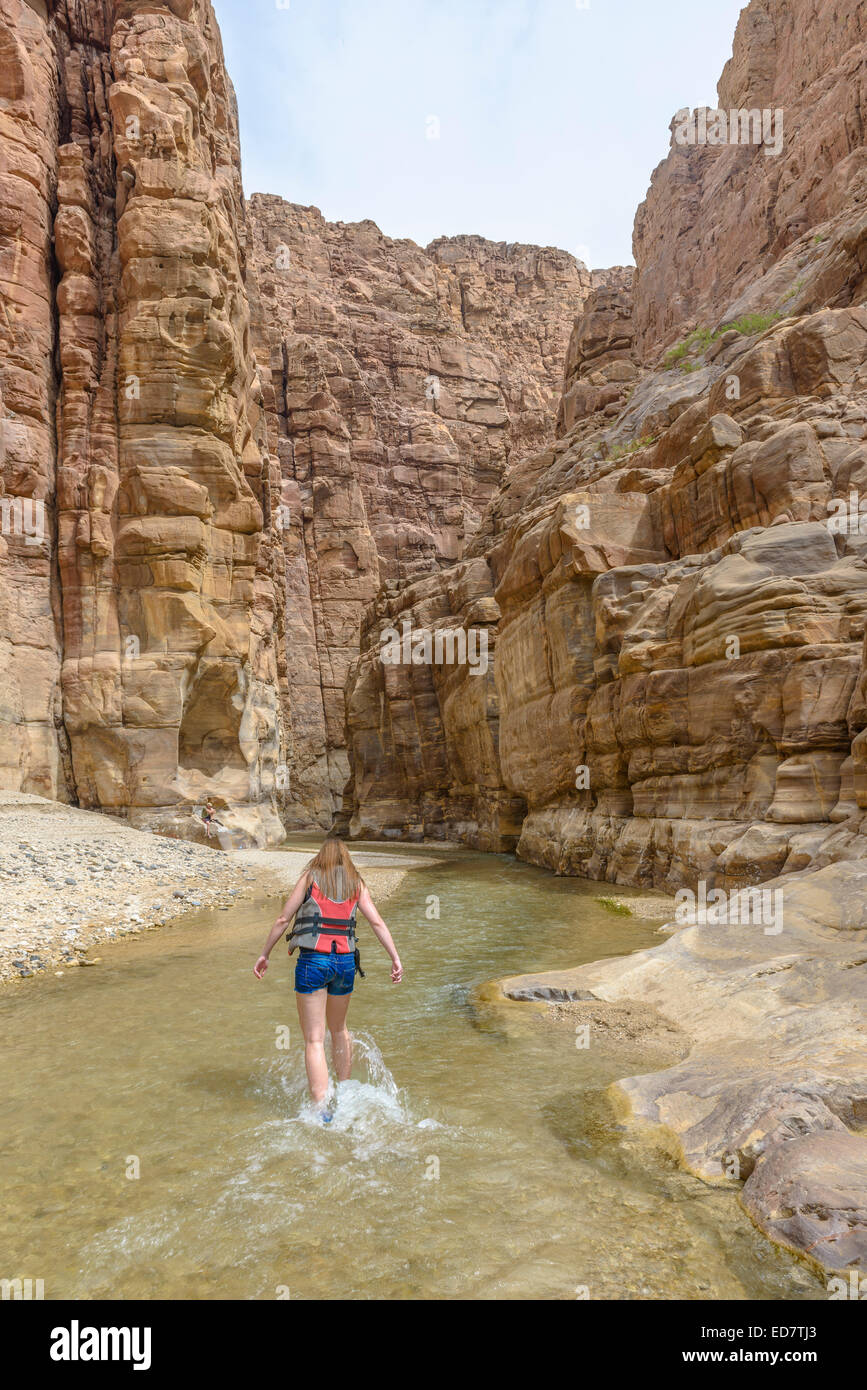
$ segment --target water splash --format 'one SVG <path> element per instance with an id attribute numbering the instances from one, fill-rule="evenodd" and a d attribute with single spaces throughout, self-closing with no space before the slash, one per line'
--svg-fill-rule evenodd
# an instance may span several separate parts
<path id="1" fill-rule="evenodd" d="M 413 1124 L 405 1097 L 401 1093 L 376 1041 L 369 1033 L 353 1034 L 353 1066 L 356 1076 L 348 1080 L 330 1084 L 325 1106 L 332 1115 L 330 1129 L 336 1133 L 353 1134 L 357 1138 L 369 1141 L 377 1135 L 383 1137 L 395 1127 L 404 1128 Z M 322 1128 L 322 1107 L 306 1099 L 295 1118 L 303 1124 Z M 293 1083 L 291 1090 L 293 1096 L 297 1089 Z"/>

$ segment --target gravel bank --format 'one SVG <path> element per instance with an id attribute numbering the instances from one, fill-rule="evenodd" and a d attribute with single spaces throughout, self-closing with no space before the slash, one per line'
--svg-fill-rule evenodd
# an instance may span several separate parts
<path id="1" fill-rule="evenodd" d="M 184 914 L 210 908 L 228 908 L 243 898 L 281 894 L 292 886 L 310 855 L 304 852 L 224 851 L 135 830 L 123 820 L 21 793 L 0 792 L 0 890 L 4 904 L 0 919 L 0 983 L 26 978 L 48 969 L 59 972 L 91 962 L 100 949 L 115 939 L 180 920 Z M 403 860 L 368 869 L 361 854 L 357 857 L 376 900 L 385 901 L 404 876 Z"/>

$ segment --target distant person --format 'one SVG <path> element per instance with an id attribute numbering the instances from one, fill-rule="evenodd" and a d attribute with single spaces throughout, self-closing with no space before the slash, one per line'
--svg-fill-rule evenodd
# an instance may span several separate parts
<path id="1" fill-rule="evenodd" d="M 290 957 L 297 947 L 300 953 L 295 968 L 295 990 L 299 1018 L 305 1041 L 305 1061 L 310 1094 L 325 1124 L 333 1118 L 326 1101 L 329 1087 L 329 1076 L 324 1045 L 326 1025 L 331 1035 L 333 1059 L 338 1081 L 349 1080 L 352 1062 L 352 1040 L 345 1023 L 357 971 L 363 978 L 355 933 L 356 911 L 361 910 L 392 962 L 391 982 L 401 982 L 403 970 L 394 942 L 342 840 L 329 836 L 298 880 L 268 938 L 265 949 L 253 968 L 260 981 L 267 969 L 270 953 L 293 917 L 294 925 L 288 936 Z"/>
<path id="2" fill-rule="evenodd" d="M 215 808 L 209 799 L 202 810 L 201 817 L 204 824 L 207 839 L 212 837 L 213 828 L 217 823 L 215 819 Z"/>

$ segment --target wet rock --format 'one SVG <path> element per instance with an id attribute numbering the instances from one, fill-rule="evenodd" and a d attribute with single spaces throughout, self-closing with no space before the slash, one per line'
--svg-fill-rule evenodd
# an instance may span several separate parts
<path id="1" fill-rule="evenodd" d="M 581 1000 L 593 1000 L 597 997 L 587 990 L 564 988 L 541 983 L 536 985 L 518 986 L 510 986 L 504 989 L 504 993 L 507 998 L 518 1001 L 538 999 L 553 1002 L 567 1002 Z"/>
<path id="2" fill-rule="evenodd" d="M 776 1241 L 810 1257 L 828 1270 L 858 1269 L 867 1272 L 867 1139 L 849 1133 L 822 1131 L 780 1143 L 759 1160 L 742 1193 L 742 1203 L 754 1220 Z"/>

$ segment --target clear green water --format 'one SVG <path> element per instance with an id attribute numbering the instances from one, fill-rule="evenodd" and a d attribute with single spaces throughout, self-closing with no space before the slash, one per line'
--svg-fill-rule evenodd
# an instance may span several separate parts
<path id="1" fill-rule="evenodd" d="M 251 972 L 277 903 L 249 904 L 116 945 L 96 968 L 30 982 L 0 997 L 0 1054 L 3 1058 L 1 1276 L 43 1278 L 46 1298 L 275 1299 L 502 1298 L 609 1299 L 818 1298 L 824 1294 L 817 1280 L 757 1234 L 730 1192 L 709 1188 L 631 1143 L 613 1122 L 600 1092 L 615 1077 L 656 1066 L 660 1059 L 596 1045 L 579 1052 L 568 1027 L 555 1028 L 530 1007 L 474 1008 L 471 992 L 486 979 L 533 969 L 559 968 L 657 943 L 651 927 L 598 906 L 595 885 L 557 878 L 509 858 L 460 852 L 412 873 L 384 908 L 407 970 L 403 985 L 390 985 L 387 958 L 362 926 L 364 968 L 348 1017 L 358 1040 L 354 1078 L 341 1089 L 334 1124 L 326 1130 L 309 1114 L 289 962 L 279 946 L 262 985 Z M 440 920 L 425 919 L 426 898 L 440 896 Z"/>

